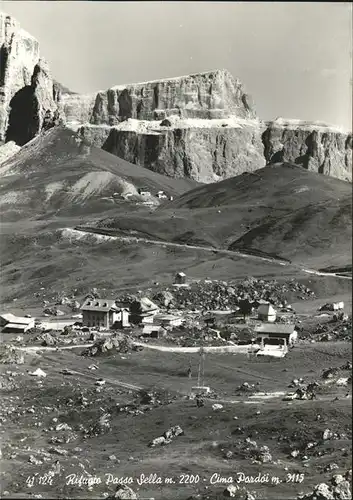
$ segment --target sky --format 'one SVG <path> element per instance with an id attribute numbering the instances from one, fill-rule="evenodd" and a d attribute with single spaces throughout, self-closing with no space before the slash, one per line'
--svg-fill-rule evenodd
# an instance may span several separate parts
<path id="1" fill-rule="evenodd" d="M 152 2 L 2 1 L 0 10 L 15 17 L 24 29 L 40 41 L 41 54 L 49 63 L 53 77 L 71 90 L 81 93 L 90 93 L 116 85 L 176 76 L 216 69 L 226 69 L 242 81 L 246 90 L 253 98 L 260 119 L 270 120 L 280 117 L 325 122 L 352 130 L 352 5 L 347 2 L 288 3 L 284 2 Z"/>

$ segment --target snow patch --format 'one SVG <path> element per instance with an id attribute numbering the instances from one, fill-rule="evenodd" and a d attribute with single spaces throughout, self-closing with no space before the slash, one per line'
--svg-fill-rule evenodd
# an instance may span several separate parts
<path id="1" fill-rule="evenodd" d="M 169 130 L 180 129 L 199 129 L 222 128 L 240 129 L 252 127 L 258 129 L 261 127 L 261 122 L 257 119 L 241 119 L 234 116 L 221 119 L 201 119 L 181 118 L 178 116 L 172 115 L 167 117 L 172 126 L 161 126 L 161 120 L 145 120 L 129 119 L 113 126 L 110 126 L 106 124 L 99 125 L 89 124 L 91 123 L 79 124 L 76 120 L 67 124 L 72 128 L 77 128 L 81 126 L 99 129 L 115 129 L 119 131 L 133 131 L 137 133 L 143 134 L 158 135 Z"/>
<path id="2" fill-rule="evenodd" d="M 268 122 L 268 125 L 271 126 L 285 128 L 291 130 L 303 130 L 311 132 L 315 131 L 324 133 L 326 132 L 341 133 L 345 134 L 350 133 L 342 127 L 337 126 L 318 121 L 307 121 L 296 119 L 285 119 L 280 117 L 272 122 Z"/>
<path id="3" fill-rule="evenodd" d="M 65 239 L 82 241 L 87 240 L 93 241 L 97 243 L 102 243 L 116 240 L 116 237 L 103 235 L 100 234 L 90 233 L 69 228 L 64 228 L 61 232 L 62 237 Z"/>
<path id="4" fill-rule="evenodd" d="M 46 201 L 49 201 L 50 199 L 55 193 L 63 188 L 63 182 L 54 182 L 49 184 L 45 187 Z"/>

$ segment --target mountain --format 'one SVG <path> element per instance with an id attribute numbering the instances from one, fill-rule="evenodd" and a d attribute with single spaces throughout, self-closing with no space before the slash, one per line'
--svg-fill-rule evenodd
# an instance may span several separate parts
<path id="1" fill-rule="evenodd" d="M 63 111 L 67 121 L 67 125 L 78 129 L 79 135 L 96 145 L 131 162 L 171 177 L 188 177 L 201 182 L 213 182 L 249 170 L 255 170 L 265 165 L 261 137 L 261 128 L 250 97 L 246 94 L 240 81 L 236 79 L 225 69 L 196 74 L 142 83 L 117 86 L 91 96 L 63 95 Z"/>
<path id="2" fill-rule="evenodd" d="M 60 119 L 60 92 L 52 80 L 47 62 L 40 56 L 39 43 L 35 38 L 22 29 L 17 21 L 10 16 L 0 12 L 0 141 L 12 141 L 21 146 L 25 144 L 43 130 L 59 123 Z"/>
<path id="3" fill-rule="evenodd" d="M 320 123 L 313 123 L 296 120 L 288 120 L 279 119 L 268 123 L 262 137 L 264 148 L 264 155 L 267 163 L 288 162 L 300 165 L 306 169 L 315 172 L 348 181 L 352 181 L 352 134 L 348 134 L 337 128 Z"/>
<path id="4" fill-rule="evenodd" d="M 48 66 L 39 53 L 39 44 L 33 37 L 22 30 L 16 20 L 4 14 L 0 18 L 1 79 L 0 84 L 0 141 L 12 141 L 21 146 L 41 132 L 62 122 L 92 144 L 141 167 L 175 178 L 187 177 L 200 182 L 212 183 L 279 162 L 295 163 L 311 171 L 348 181 L 352 181 L 352 134 L 324 124 L 278 119 L 267 124 L 258 117 L 253 103 L 239 79 L 235 78 L 225 69 L 134 84 L 118 85 L 109 89 L 86 95 L 77 94 L 51 78 Z"/>
<path id="5" fill-rule="evenodd" d="M 146 221 L 137 214 L 130 214 L 122 219 L 108 218 L 99 222 L 95 227 L 109 234 L 118 234 L 125 233 L 130 229 L 141 237 L 194 245 L 199 245 L 283 258 L 293 262 L 309 264 L 316 268 L 351 265 L 351 246 L 352 200 L 351 187 L 349 183 L 310 172 L 297 165 L 280 163 L 216 183 L 201 186 L 185 193 L 169 204 L 159 208 Z"/>
<path id="6" fill-rule="evenodd" d="M 109 209 L 118 209 L 121 204 L 143 203 L 146 199 L 138 194 L 138 188 L 144 187 L 151 191 L 150 202 L 158 206 L 157 192 L 163 190 L 169 195 L 175 196 L 195 187 L 196 182 L 186 179 L 171 179 L 131 164 L 87 143 L 76 137 L 72 131 L 62 127 L 55 127 L 35 138 L 0 165 L 0 191 L 1 197 L 0 202 L 3 219 L 16 219 L 43 216 L 47 218 L 54 215 L 94 214 Z M 125 195 L 129 195 L 130 203 L 124 200 Z"/>

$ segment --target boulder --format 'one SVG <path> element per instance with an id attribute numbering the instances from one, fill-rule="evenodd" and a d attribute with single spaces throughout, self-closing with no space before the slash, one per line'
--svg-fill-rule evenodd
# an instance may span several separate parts
<path id="1" fill-rule="evenodd" d="M 100 339 L 92 346 L 83 351 L 82 355 L 87 356 L 97 356 L 105 354 L 113 351 L 125 353 L 130 352 L 134 349 L 133 343 L 131 339 L 126 335 L 118 333 L 113 336 L 108 338 Z"/>
<path id="2" fill-rule="evenodd" d="M 129 487 L 126 485 L 119 485 L 113 496 L 108 497 L 108 500 L 137 500 L 138 498 L 137 494 Z"/>
<path id="3" fill-rule="evenodd" d="M 165 431 L 164 435 L 165 439 L 171 439 L 180 435 L 183 435 L 184 433 L 183 429 L 178 425 L 176 425 Z"/>
<path id="4" fill-rule="evenodd" d="M 334 433 L 329 429 L 325 429 L 324 433 L 323 431 L 322 439 L 325 440 L 331 439 L 334 435 Z"/>
<path id="5" fill-rule="evenodd" d="M 47 332 L 44 333 L 38 337 L 37 336 L 38 340 L 41 340 L 41 345 L 44 346 L 52 346 L 56 345 L 57 342 L 55 338 Z"/>
<path id="6" fill-rule="evenodd" d="M 237 496 L 239 488 L 236 485 L 232 484 L 231 484 L 224 490 L 223 495 L 226 497 L 230 498 L 234 498 Z"/>
<path id="7" fill-rule="evenodd" d="M 16 365 L 25 363 L 24 362 L 24 354 L 11 346 L 3 345 L 4 346 L 0 346 L 0 364 L 16 364 Z"/>
<path id="8" fill-rule="evenodd" d="M 166 444 L 167 439 L 163 436 L 159 436 L 161 437 L 154 438 L 150 444 L 149 446 L 152 447 L 154 447 Z"/>

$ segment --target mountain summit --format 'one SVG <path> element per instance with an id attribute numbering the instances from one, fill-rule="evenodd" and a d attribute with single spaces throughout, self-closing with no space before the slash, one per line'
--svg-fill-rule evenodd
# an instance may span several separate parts
<path id="1" fill-rule="evenodd" d="M 80 95 L 53 81 L 47 63 L 40 57 L 38 41 L 21 29 L 17 21 L 5 14 L 0 14 L 1 76 L 0 87 L 0 141 L 11 141 L 21 147 L 42 131 L 63 122 L 87 141 L 129 162 L 170 177 L 186 177 L 201 182 L 210 183 L 262 168 L 267 164 L 282 162 L 294 163 L 308 170 L 348 181 L 352 181 L 352 135 L 327 125 L 282 119 L 267 123 L 260 121 L 251 98 L 246 92 L 241 82 L 224 69 L 139 83 L 113 86 L 109 89 L 88 95 Z"/>

